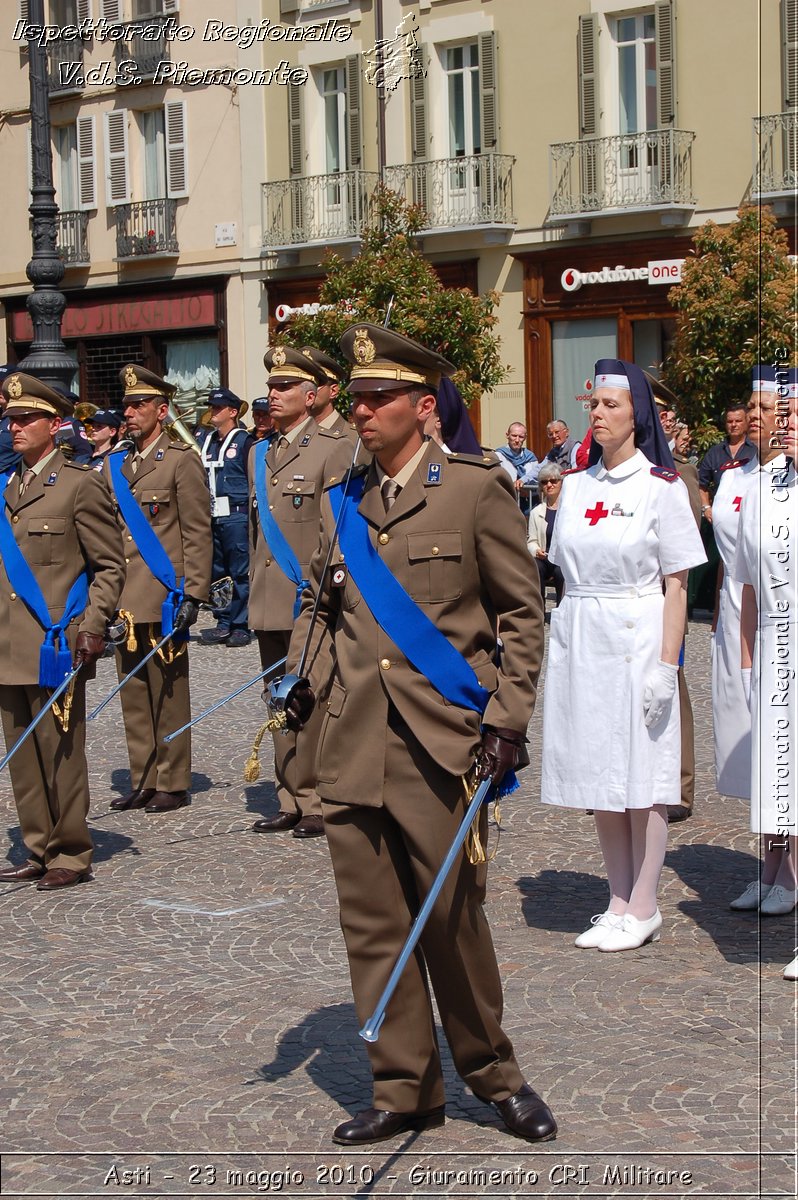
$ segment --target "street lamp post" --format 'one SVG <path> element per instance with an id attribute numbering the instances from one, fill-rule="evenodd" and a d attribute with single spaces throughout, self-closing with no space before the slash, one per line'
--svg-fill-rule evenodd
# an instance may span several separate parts
<path id="1" fill-rule="evenodd" d="M 65 295 L 58 289 L 64 275 L 64 265 L 57 251 L 57 223 L 58 207 L 55 200 L 51 146 L 46 52 L 42 43 L 34 39 L 28 43 L 31 120 L 32 182 L 30 210 L 32 221 L 32 256 L 25 271 L 34 288 L 26 302 L 33 326 L 33 340 L 28 354 L 18 367 L 52 386 L 68 387 L 78 365 L 67 352 L 61 336 L 61 320 L 66 304 Z M 44 0 L 29 0 L 28 9 L 29 23 L 42 27 L 44 23 Z"/>

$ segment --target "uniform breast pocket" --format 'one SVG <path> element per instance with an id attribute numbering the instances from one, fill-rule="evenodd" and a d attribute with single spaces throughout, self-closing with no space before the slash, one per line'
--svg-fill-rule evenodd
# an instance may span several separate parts
<path id="1" fill-rule="evenodd" d="M 316 486 L 315 481 L 290 481 L 283 487 L 283 508 L 289 520 L 298 521 L 318 521 L 318 515 L 315 504 Z"/>
<path id="2" fill-rule="evenodd" d="M 156 526 L 166 522 L 170 511 L 171 496 L 168 490 L 151 489 L 140 495 L 140 501 L 144 513 L 151 525 Z"/>
<path id="3" fill-rule="evenodd" d="M 66 526 L 66 520 L 60 516 L 30 519 L 27 529 L 27 538 L 25 546 L 25 556 L 29 562 L 41 565 L 51 565 L 63 562 Z"/>
<path id="4" fill-rule="evenodd" d="M 409 591 L 413 599 L 419 602 L 440 603 L 456 599 L 461 595 L 462 538 L 460 531 L 435 531 L 407 534 L 409 573 Z"/>

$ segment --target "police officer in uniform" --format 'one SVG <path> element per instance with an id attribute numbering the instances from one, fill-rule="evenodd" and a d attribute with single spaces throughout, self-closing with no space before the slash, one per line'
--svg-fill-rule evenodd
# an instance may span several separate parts
<path id="1" fill-rule="evenodd" d="M 87 465 L 97 471 L 101 471 L 106 457 L 114 448 L 119 438 L 119 433 L 122 423 L 122 414 L 109 409 L 98 409 L 92 419 L 92 435 L 93 451 Z"/>
<path id="2" fill-rule="evenodd" d="M 349 386 L 357 431 L 376 460 L 348 485 L 352 498 L 330 566 L 322 577 L 342 490 L 334 487 L 322 509 L 323 531 L 288 662 L 295 670 L 309 627 L 314 594 L 321 591 L 319 618 L 312 630 L 309 664 L 311 691 L 299 688 L 288 707 L 289 722 L 299 726 L 313 708 L 315 694 L 327 694 L 319 743 L 317 783 L 334 870 L 358 1019 L 364 1022 L 375 1006 L 414 919 L 466 810 L 463 776 L 476 765 L 478 774 L 497 781 L 528 760 L 524 747 L 543 651 L 542 603 L 536 568 L 526 548 L 526 530 L 509 481 L 495 456 L 446 455 L 423 435 L 441 375 L 454 370 L 440 355 L 400 335 L 364 322 L 343 334 L 342 348 L 353 368 Z M 447 881 L 390 1004 L 377 1041 L 368 1046 L 374 1080 L 373 1106 L 335 1129 L 334 1142 L 358 1146 L 444 1123 L 444 1085 L 428 986 L 429 977 L 457 1070 L 478 1097 L 495 1106 L 510 1132 L 532 1141 L 554 1138 L 557 1126 L 545 1102 L 526 1084 L 502 1025 L 502 988 L 484 907 L 486 872 L 463 854 Z M 454 695 L 437 660 L 444 641 L 483 698 L 484 712 Z M 429 646 L 429 656 L 412 666 L 403 649 L 408 628 L 420 622 L 426 634 L 411 644 Z M 407 604 L 382 609 L 387 573 L 405 589 Z"/>
<path id="3" fill-rule="evenodd" d="M 314 347 L 302 347 L 302 353 L 311 359 L 322 373 L 324 381 L 318 386 L 314 403 L 311 411 L 315 420 L 322 428 L 338 430 L 354 444 L 357 439 L 357 435 L 354 429 L 335 408 L 335 401 L 339 395 L 341 385 L 345 378 L 345 372 L 337 361 L 329 355 Z"/>
<path id="4" fill-rule="evenodd" d="M 88 878 L 93 850 L 87 823 L 89 792 L 85 747 L 85 685 L 105 647 L 105 629 L 115 610 L 125 573 L 122 545 L 107 487 L 97 474 L 67 460 L 55 445 L 61 421 L 70 415 L 73 407 L 60 393 L 27 374 L 13 371 L 2 385 L 14 448 L 23 457 L 18 469 L 6 478 L 0 536 L 3 569 L 0 573 L 0 707 L 6 743 L 9 750 L 43 708 L 49 707 L 53 689 L 72 665 L 83 665 L 72 685 L 9 761 L 11 781 L 28 858 L 23 865 L 0 870 L 2 882 L 35 881 L 43 892 L 71 886 Z M 24 572 L 25 563 L 33 576 L 40 597 Z M 51 626 L 41 620 L 49 613 Z"/>
<path id="5" fill-rule="evenodd" d="M 270 414 L 268 397 L 259 397 L 252 402 L 252 413 L 255 441 L 261 441 L 273 435 L 274 427 Z"/>
<path id="6" fill-rule="evenodd" d="M 325 481 L 347 469 L 352 457 L 352 445 L 342 431 L 320 427 L 310 414 L 317 390 L 326 377 L 303 352 L 280 345 L 266 354 L 264 360 L 269 372 L 270 412 L 279 433 L 267 444 L 255 445 L 251 459 L 253 515 L 250 560 L 250 625 L 256 632 L 263 669 L 286 656 L 304 579 L 308 580 L 309 562 L 318 545 L 321 497 Z M 293 830 L 293 837 L 306 838 L 323 835 L 320 803 L 315 790 L 314 765 L 318 718 L 299 736 L 280 734 L 275 735 L 275 771 L 279 813 L 256 821 L 253 829 L 266 833 Z M 277 525 L 277 536 L 268 534 L 271 521 Z"/>
<path id="7" fill-rule="evenodd" d="M 216 612 L 217 624 L 215 629 L 203 631 L 201 641 L 235 647 L 248 645 L 249 548 L 248 539 L 249 485 L 247 473 L 249 453 L 254 441 L 251 433 L 240 425 L 240 414 L 244 406 L 241 400 L 227 388 L 219 387 L 211 391 L 207 399 L 212 430 L 202 443 L 201 454 L 208 478 L 212 514 L 213 556 L 212 576 L 216 580 L 228 575 L 233 581 L 233 598 L 227 608 Z"/>
<path id="8" fill-rule="evenodd" d="M 117 670 L 122 680 L 162 637 L 163 604 L 171 598 L 174 602 L 173 627 L 177 635 L 184 634 L 197 618 L 200 602 L 207 600 L 210 585 L 212 550 L 209 494 L 200 455 L 184 442 L 173 441 L 163 429 L 174 387 L 145 368 L 130 364 L 121 369 L 127 432 L 137 448 L 110 455 L 104 470 L 116 497 L 128 570 L 119 608 L 128 615 L 130 637 L 117 648 Z M 132 792 L 111 802 L 113 810 L 142 808 L 149 813 L 167 812 L 187 804 L 191 773 L 190 731 L 165 745 L 164 736 L 190 720 L 188 648 L 178 640 L 169 642 L 120 692 L 130 764 Z M 139 513 L 155 535 L 165 559 L 153 555 L 149 538 L 141 535 Z M 134 498 L 131 521 L 123 513 L 127 493 Z M 169 570 L 178 587 L 168 581 Z"/>

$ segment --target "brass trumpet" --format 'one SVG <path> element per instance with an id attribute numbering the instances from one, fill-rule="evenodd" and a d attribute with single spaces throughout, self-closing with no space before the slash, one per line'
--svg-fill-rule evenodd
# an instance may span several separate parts
<path id="1" fill-rule="evenodd" d="M 167 419 L 163 424 L 163 428 L 172 439 L 181 441 L 192 448 L 196 453 L 200 454 L 201 450 L 194 436 L 186 425 L 173 400 L 169 400 L 168 405 L 168 412 Z"/>

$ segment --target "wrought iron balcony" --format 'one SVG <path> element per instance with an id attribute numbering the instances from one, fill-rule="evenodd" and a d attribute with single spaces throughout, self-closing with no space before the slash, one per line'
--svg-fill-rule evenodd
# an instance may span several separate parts
<path id="1" fill-rule="evenodd" d="M 755 199 L 769 199 L 794 198 L 798 181 L 798 112 L 793 111 L 754 118 L 754 166 L 752 192 Z"/>
<path id="2" fill-rule="evenodd" d="M 176 235 L 176 201 L 163 198 L 118 206 L 114 209 L 117 228 L 117 260 L 131 260 L 143 257 L 172 257 L 178 255 L 179 247 Z"/>
<path id="3" fill-rule="evenodd" d="M 512 169 L 515 159 L 511 156 L 488 153 L 394 165 L 386 168 L 385 181 L 388 187 L 398 192 L 409 202 L 421 205 L 427 212 L 426 228 L 434 231 L 457 230 L 473 227 L 482 227 L 510 229 L 515 223 L 512 193 Z"/>
<path id="4" fill-rule="evenodd" d="M 90 260 L 87 237 L 88 213 L 84 211 L 62 211 L 57 216 L 57 249 L 60 257 L 66 266 L 75 265 L 88 265 Z"/>
<path id="5" fill-rule="evenodd" d="M 133 81 L 146 81 L 154 76 L 160 63 L 169 61 L 171 44 L 164 33 L 165 17 L 159 12 L 151 15 L 138 17 L 133 28 L 147 32 L 147 38 L 140 35 L 133 36 L 128 42 L 117 41 L 115 45 L 115 55 L 117 66 L 121 63 L 125 63 L 125 75 Z M 153 39 L 153 33 L 156 29 L 159 33 Z M 130 63 L 136 64 L 131 68 Z"/>
<path id="6" fill-rule="evenodd" d="M 307 245 L 360 240 L 369 220 L 371 194 L 380 178 L 376 173 L 356 170 L 346 172 L 300 177 L 262 184 L 262 246 L 270 252 Z"/>
<path id="7" fill-rule="evenodd" d="M 688 131 L 661 129 L 631 134 L 592 138 L 550 145 L 551 200 L 548 220 L 556 224 L 618 213 L 684 210 L 695 207 L 696 201 L 692 191 L 691 147 L 696 134 Z"/>
<path id="8" fill-rule="evenodd" d="M 51 96 L 67 94 L 81 93 L 84 87 L 84 49 L 82 40 L 58 40 L 47 44 L 47 74 L 48 90 Z"/>

